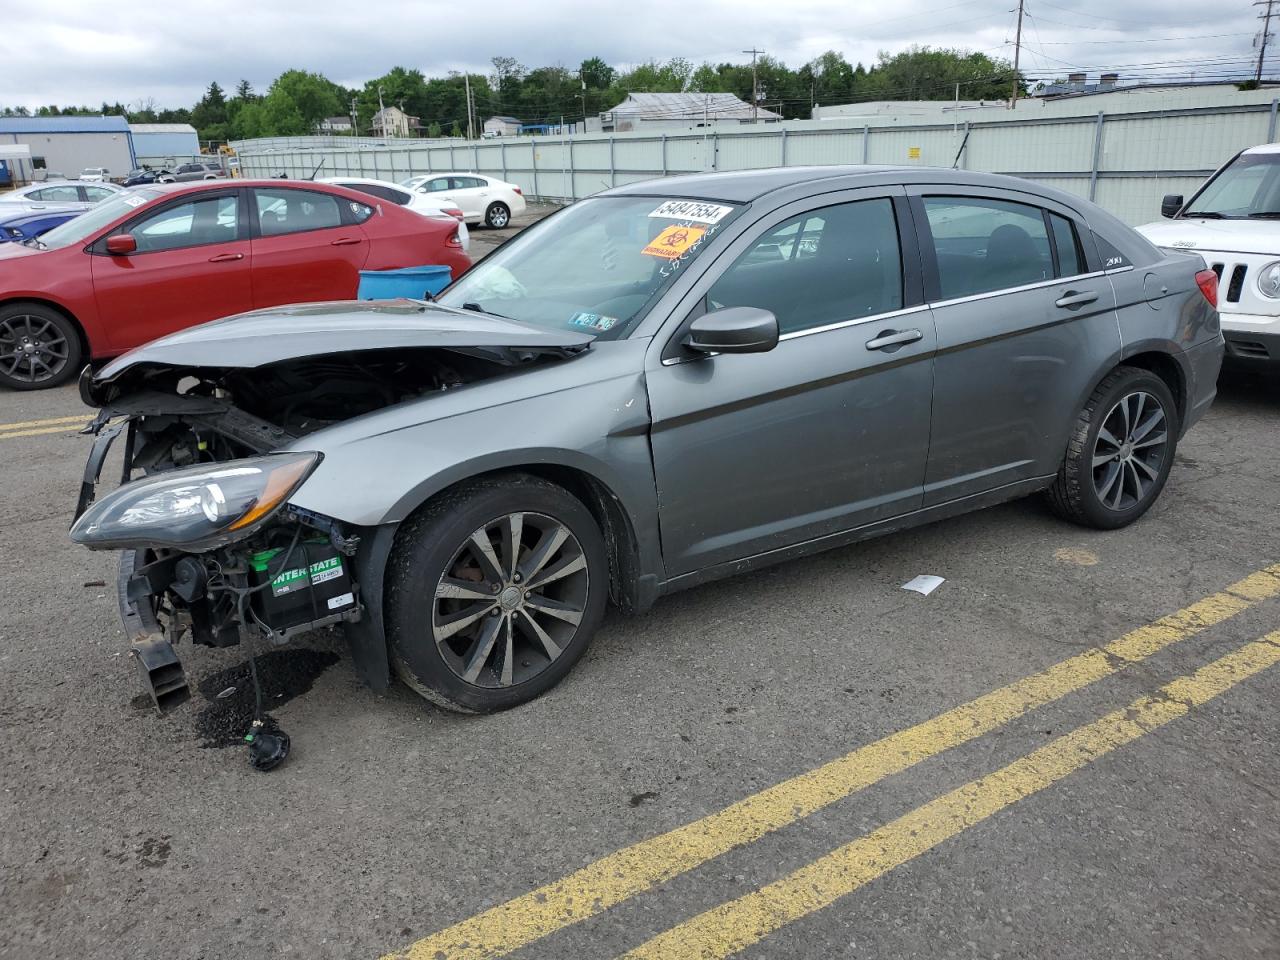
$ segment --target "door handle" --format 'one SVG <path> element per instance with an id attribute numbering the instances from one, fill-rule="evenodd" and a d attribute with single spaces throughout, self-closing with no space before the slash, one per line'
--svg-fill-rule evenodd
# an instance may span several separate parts
<path id="1" fill-rule="evenodd" d="M 330 242 L 330 245 L 335 246 L 353 245 L 361 243 L 363 241 L 358 238 L 347 238 L 343 237 Z"/>
<path id="2" fill-rule="evenodd" d="M 1093 291 L 1078 292 L 1069 290 L 1061 297 L 1055 301 L 1055 306 L 1069 309 L 1085 305 L 1094 302 L 1098 299 L 1098 294 Z"/>
<path id="3" fill-rule="evenodd" d="M 225 253 L 210 257 L 208 262 L 214 263 L 236 261 L 244 259 L 244 253 Z"/>
<path id="4" fill-rule="evenodd" d="M 923 338 L 923 334 L 918 328 L 900 331 L 891 330 L 883 331 L 876 337 L 866 342 L 866 350 L 881 350 L 903 345 L 917 341 Z"/>

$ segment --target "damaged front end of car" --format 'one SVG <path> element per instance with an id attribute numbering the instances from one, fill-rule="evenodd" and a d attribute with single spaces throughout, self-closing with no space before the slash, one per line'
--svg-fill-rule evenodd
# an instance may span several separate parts
<path id="1" fill-rule="evenodd" d="M 587 338 L 532 331 L 515 324 L 405 300 L 388 304 L 335 304 L 280 308 L 208 324 L 164 338 L 81 377 L 81 396 L 99 412 L 86 431 L 94 435 L 70 537 L 88 549 L 121 551 L 118 606 L 147 690 L 163 712 L 191 696 L 175 646 L 182 639 L 213 648 L 260 641 L 278 645 L 307 630 L 340 623 L 348 632 L 357 670 L 377 690 L 389 684 L 381 625 L 381 578 L 395 529 L 356 527 L 292 504 L 291 498 L 323 464 L 324 454 L 308 448 L 309 438 L 330 426 L 551 360 L 568 358 L 586 348 Z M 122 446 L 121 485 L 100 497 L 96 493 L 110 450 Z"/>

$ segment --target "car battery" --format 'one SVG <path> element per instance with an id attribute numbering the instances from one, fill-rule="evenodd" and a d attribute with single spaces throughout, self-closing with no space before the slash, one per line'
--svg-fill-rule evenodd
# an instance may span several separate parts
<path id="1" fill-rule="evenodd" d="M 291 550 L 275 548 L 260 551 L 250 557 L 249 582 L 254 591 L 251 597 L 252 610 L 259 620 L 273 631 L 283 632 L 340 616 L 357 605 L 345 558 L 326 540 L 300 541 Z"/>

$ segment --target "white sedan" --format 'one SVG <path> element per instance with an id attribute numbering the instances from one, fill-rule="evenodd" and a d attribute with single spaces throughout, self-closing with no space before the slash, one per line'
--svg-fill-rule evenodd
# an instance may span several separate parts
<path id="1" fill-rule="evenodd" d="M 370 178 L 333 176 L 318 178 L 317 182 L 332 184 L 363 193 L 376 198 L 403 206 L 420 215 L 436 218 L 447 217 L 458 221 L 458 234 L 464 253 L 469 251 L 469 233 L 463 211 L 454 204 L 442 198 L 411 191 L 394 183 Z"/>
<path id="2" fill-rule="evenodd" d="M 449 172 L 416 176 L 401 182 L 402 186 L 419 193 L 449 200 L 462 210 L 467 221 L 498 229 L 509 225 L 512 217 L 525 211 L 526 203 L 520 187 L 493 177 L 472 173 L 459 173 Z"/>

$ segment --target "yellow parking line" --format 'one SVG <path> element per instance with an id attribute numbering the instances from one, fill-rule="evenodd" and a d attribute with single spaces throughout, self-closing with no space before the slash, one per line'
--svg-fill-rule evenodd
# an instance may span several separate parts
<path id="1" fill-rule="evenodd" d="M 80 424 L 57 427 L 48 427 L 40 429 L 22 430 L 7 432 L 0 432 L 0 441 L 14 438 L 63 433 L 72 433 L 76 432 L 90 421 L 84 420 Z"/>
<path id="2" fill-rule="evenodd" d="M 87 414 L 80 414 L 74 416 L 0 424 L 0 433 L 9 430 L 50 426 L 58 424 L 69 424 L 73 423 L 84 424 L 90 422 L 91 416 Z"/>
<path id="3" fill-rule="evenodd" d="M 1019 801 L 1042 790 L 1101 757 L 1188 713 L 1280 660 L 1280 631 L 1276 631 L 1164 686 L 1157 695 L 1144 698 L 1077 729 L 988 776 L 970 782 L 803 867 L 784 878 L 681 923 L 625 954 L 624 960 L 722 960 L 759 941 L 785 925 L 817 911 Z"/>
<path id="4" fill-rule="evenodd" d="M 612 853 L 570 875 L 473 916 L 383 958 L 478 960 L 500 957 L 556 931 L 590 917 L 727 852 L 795 822 L 889 776 L 989 732 L 1041 706 L 1048 704 L 1237 614 L 1257 602 L 1280 595 L 1280 564 L 1275 564 L 1171 615 L 1139 628 L 1101 648 L 1092 648 L 1039 672 L 752 795 L 696 821 Z"/>

